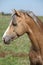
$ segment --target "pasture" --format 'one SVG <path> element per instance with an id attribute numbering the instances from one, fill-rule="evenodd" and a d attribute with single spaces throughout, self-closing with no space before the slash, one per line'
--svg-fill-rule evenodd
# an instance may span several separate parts
<path id="1" fill-rule="evenodd" d="M 11 44 L 7 45 L 4 44 L 2 40 L 3 33 L 4 33 L 10 22 L 11 18 L 12 17 L 8 16 L 2 15 L 4 16 L 0 15 L 0 65 L 29 65 L 29 54 L 28 56 L 29 52 L 31 43 L 29 39 L 28 38 L 27 34 L 25 34 L 18 39 L 16 39 L 16 40 L 11 42 Z M 43 22 L 43 16 L 39 16 L 39 17 Z"/>

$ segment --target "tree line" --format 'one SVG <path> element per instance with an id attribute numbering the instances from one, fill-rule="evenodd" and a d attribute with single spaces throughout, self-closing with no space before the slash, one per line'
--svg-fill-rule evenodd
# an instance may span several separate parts
<path id="1" fill-rule="evenodd" d="M 0 12 L 0 15 L 11 15 L 11 13 L 8 13 Z"/>

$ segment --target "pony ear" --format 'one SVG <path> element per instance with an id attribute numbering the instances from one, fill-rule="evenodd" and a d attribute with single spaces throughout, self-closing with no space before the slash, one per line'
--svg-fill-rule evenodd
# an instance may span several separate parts
<path id="1" fill-rule="evenodd" d="M 20 18 L 20 12 L 14 9 L 12 10 L 12 14 L 15 14 L 19 16 Z"/>
<path id="2" fill-rule="evenodd" d="M 19 17 L 20 16 L 20 12 L 14 9 L 15 15 L 16 13 Z"/>

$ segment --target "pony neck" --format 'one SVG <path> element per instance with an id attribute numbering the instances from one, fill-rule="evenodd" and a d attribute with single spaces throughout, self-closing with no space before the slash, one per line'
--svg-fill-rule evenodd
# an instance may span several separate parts
<path id="1" fill-rule="evenodd" d="M 42 31 L 42 28 L 41 25 L 43 26 L 40 21 L 38 21 L 38 25 L 35 23 L 34 20 L 31 20 L 30 24 L 28 20 L 28 33 L 27 33 L 31 41 L 32 46 L 35 51 L 38 51 L 39 53 L 41 53 L 42 56 L 43 56 L 43 33 L 42 33 L 43 31 Z M 40 24 L 41 24 L 41 25 Z"/>

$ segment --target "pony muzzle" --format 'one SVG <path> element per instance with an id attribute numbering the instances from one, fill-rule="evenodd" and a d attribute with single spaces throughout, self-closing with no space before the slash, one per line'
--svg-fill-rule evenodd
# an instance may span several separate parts
<path id="1" fill-rule="evenodd" d="M 3 35 L 2 39 L 5 44 L 9 44 L 10 42 L 10 36 L 6 35 L 5 38 Z"/>

